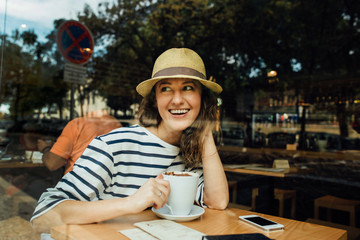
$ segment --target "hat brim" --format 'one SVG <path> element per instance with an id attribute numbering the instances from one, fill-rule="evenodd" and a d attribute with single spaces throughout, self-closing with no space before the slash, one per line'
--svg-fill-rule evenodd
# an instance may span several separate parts
<path id="1" fill-rule="evenodd" d="M 159 81 L 165 79 L 184 78 L 189 79 L 193 79 L 198 81 L 203 85 L 211 90 L 216 93 L 219 94 L 223 91 L 222 87 L 218 84 L 214 82 L 200 78 L 195 76 L 183 75 L 174 75 L 170 76 L 161 76 L 149 79 L 142 82 L 136 87 L 136 91 L 142 96 L 144 97 L 148 95 L 151 91 L 154 85 Z"/>

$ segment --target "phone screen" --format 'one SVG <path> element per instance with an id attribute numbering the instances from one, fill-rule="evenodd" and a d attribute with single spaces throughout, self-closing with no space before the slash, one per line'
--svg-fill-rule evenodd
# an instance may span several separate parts
<path id="1" fill-rule="evenodd" d="M 266 226 L 276 224 L 276 223 L 269 220 L 265 219 L 261 217 L 246 217 L 248 218 L 243 218 L 249 221 L 253 222 L 261 226 Z"/>

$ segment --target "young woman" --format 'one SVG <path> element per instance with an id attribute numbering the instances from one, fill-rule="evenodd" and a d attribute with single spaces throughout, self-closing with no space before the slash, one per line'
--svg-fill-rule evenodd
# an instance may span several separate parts
<path id="1" fill-rule="evenodd" d="M 161 208 L 167 201 L 170 190 L 169 183 L 162 179 L 161 173 L 168 171 L 194 171 L 200 173 L 200 181 L 195 202 L 201 206 L 217 209 L 225 209 L 228 203 L 228 189 L 226 177 L 217 150 L 212 133 L 215 122 L 216 100 L 216 94 L 221 92 L 222 88 L 217 84 L 206 79 L 205 68 L 202 60 L 197 53 L 187 48 L 166 50 L 155 62 L 151 79 L 144 81 L 137 86 L 137 92 L 144 97 L 140 107 L 139 116 L 140 125 L 124 128 L 118 128 L 107 134 L 95 138 L 76 162 L 72 171 L 65 175 L 55 188 L 49 189 L 42 195 L 31 220 L 35 229 L 39 232 L 48 232 L 51 226 L 63 224 L 82 224 L 102 221 L 128 214 L 138 213 L 152 206 L 157 209 Z"/>

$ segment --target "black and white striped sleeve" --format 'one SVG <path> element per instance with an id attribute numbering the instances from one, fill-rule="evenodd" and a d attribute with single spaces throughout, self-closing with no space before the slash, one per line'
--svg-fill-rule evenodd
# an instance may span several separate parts
<path id="1" fill-rule="evenodd" d="M 95 138 L 89 145 L 81 156 L 76 162 L 72 171 L 71 171 L 64 176 L 54 188 L 47 189 L 41 196 L 31 219 L 32 220 L 45 213 L 59 204 L 64 201 L 69 200 L 92 201 L 101 199 L 101 192 L 103 192 L 111 182 L 113 172 L 114 164 L 112 153 L 106 143 L 99 138 Z"/>

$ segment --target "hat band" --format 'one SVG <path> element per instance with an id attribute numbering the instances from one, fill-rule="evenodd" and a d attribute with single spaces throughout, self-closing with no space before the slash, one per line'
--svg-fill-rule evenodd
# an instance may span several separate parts
<path id="1" fill-rule="evenodd" d="M 191 68 L 185 67 L 169 67 L 171 68 L 166 68 L 159 71 L 153 75 L 153 78 L 157 77 L 168 76 L 181 75 L 185 75 L 197 77 L 202 79 L 206 79 L 205 75 Z"/>

